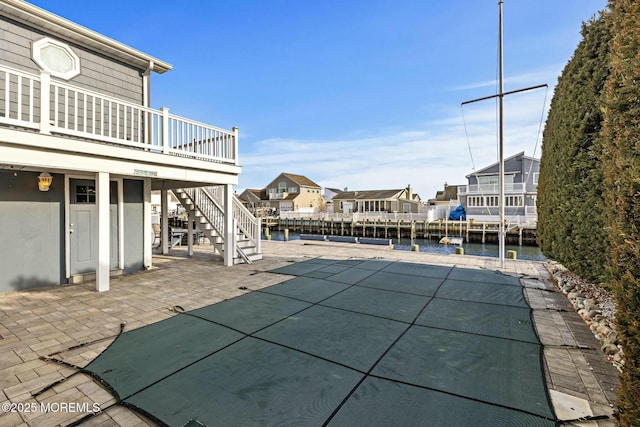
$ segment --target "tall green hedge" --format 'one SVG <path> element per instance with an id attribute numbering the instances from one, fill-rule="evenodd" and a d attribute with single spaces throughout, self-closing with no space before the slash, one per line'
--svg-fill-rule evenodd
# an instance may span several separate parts
<path id="1" fill-rule="evenodd" d="M 609 286 L 615 292 L 618 308 L 616 319 L 626 363 L 621 376 L 621 388 L 618 395 L 619 423 L 623 426 L 640 426 L 640 0 L 609 0 L 607 11 L 582 26 L 583 38 L 558 81 L 543 137 L 543 150 L 538 191 L 538 230 L 539 244 L 546 255 L 559 261 L 583 277 Z"/>
<path id="2" fill-rule="evenodd" d="M 610 75 L 606 83 L 604 102 L 604 171 L 607 207 L 607 223 L 610 227 L 611 253 L 611 282 L 618 301 L 617 323 L 620 331 L 626 364 L 621 377 L 621 388 L 618 400 L 621 426 L 640 426 L 640 3 L 635 0 L 609 0 L 613 36 L 611 42 Z"/>
<path id="3" fill-rule="evenodd" d="M 608 73 L 609 41 L 611 37 L 608 20 L 603 13 L 599 18 L 583 24 L 582 32 L 583 38 L 558 80 L 544 132 L 538 191 L 538 242 L 543 252 L 549 257 L 558 260 L 579 275 L 593 281 L 603 281 L 607 270 L 607 257 L 602 256 L 607 250 L 607 232 L 604 220 L 604 191 L 602 161 L 603 153 L 601 133 L 603 115 L 600 106 L 604 86 Z"/>

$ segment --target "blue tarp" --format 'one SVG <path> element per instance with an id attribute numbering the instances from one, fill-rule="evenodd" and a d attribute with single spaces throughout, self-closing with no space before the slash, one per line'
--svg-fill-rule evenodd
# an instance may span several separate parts
<path id="1" fill-rule="evenodd" d="M 456 209 L 450 212 L 448 220 L 466 220 L 466 216 L 464 207 L 460 204 Z"/>

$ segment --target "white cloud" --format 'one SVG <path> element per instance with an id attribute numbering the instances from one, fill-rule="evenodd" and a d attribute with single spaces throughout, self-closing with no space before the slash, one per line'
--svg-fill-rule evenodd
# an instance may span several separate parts
<path id="1" fill-rule="evenodd" d="M 559 75 L 557 70 L 563 70 L 564 64 L 553 64 L 540 69 L 532 70 L 505 77 L 505 91 L 515 90 L 521 87 L 533 86 L 541 84 L 547 84 L 551 87 L 555 86 Z M 452 87 L 451 91 L 465 91 L 484 88 L 489 88 L 497 92 L 498 84 L 497 78 L 492 80 L 478 81 Z M 489 92 L 487 96 L 491 94 Z"/>
<path id="2" fill-rule="evenodd" d="M 462 111 L 453 107 L 443 112 L 442 108 L 434 109 L 444 116 L 414 126 L 409 129 L 372 131 L 375 136 L 326 140 L 273 138 L 256 142 L 252 151 L 241 155 L 242 172 L 238 188 L 263 188 L 281 172 L 286 172 L 304 175 L 325 187 L 360 189 L 388 189 L 403 188 L 410 184 L 423 200 L 433 197 L 437 191 L 442 189 L 445 182 L 449 184 L 465 184 L 467 175 L 476 170 L 497 162 L 497 109 L 494 100 L 464 106 L 464 121 Z M 536 157 L 540 157 L 540 119 L 543 112 L 543 104 L 549 104 L 550 94 L 546 100 L 544 89 L 505 97 L 505 157 L 524 151 L 529 155 L 534 155 L 534 148 L 538 139 Z"/>

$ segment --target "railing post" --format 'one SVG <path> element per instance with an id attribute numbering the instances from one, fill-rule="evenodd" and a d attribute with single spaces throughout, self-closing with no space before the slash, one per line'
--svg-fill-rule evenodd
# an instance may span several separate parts
<path id="1" fill-rule="evenodd" d="M 238 149 L 238 145 L 239 147 L 238 141 L 239 129 L 238 127 L 234 127 L 232 128 L 234 135 L 234 164 L 239 166 Z"/>
<path id="2" fill-rule="evenodd" d="M 162 116 L 162 145 L 164 154 L 168 154 L 169 144 L 169 110 L 166 106 L 161 108 Z"/>
<path id="3" fill-rule="evenodd" d="M 50 123 L 51 118 L 50 115 L 50 97 L 51 79 L 49 74 L 41 71 L 40 76 L 40 133 L 50 135 L 51 124 Z"/>
<path id="4" fill-rule="evenodd" d="M 233 266 L 235 254 L 235 233 L 233 213 L 233 195 L 232 186 L 229 184 L 224 184 L 224 205 L 223 203 L 224 216 L 223 222 L 224 222 L 223 230 L 224 236 L 224 266 Z"/>
<path id="5" fill-rule="evenodd" d="M 168 217 L 168 190 L 163 188 L 161 191 L 161 234 L 162 238 L 161 242 L 162 246 L 162 254 L 166 256 L 169 252 L 171 236 L 169 232 Z"/>

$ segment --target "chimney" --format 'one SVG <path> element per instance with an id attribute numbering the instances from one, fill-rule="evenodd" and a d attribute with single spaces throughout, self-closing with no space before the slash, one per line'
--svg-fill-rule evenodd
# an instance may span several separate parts
<path id="1" fill-rule="evenodd" d="M 407 187 L 407 198 L 408 200 L 412 200 L 413 198 L 412 189 L 410 183 Z"/>

